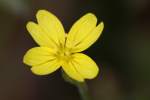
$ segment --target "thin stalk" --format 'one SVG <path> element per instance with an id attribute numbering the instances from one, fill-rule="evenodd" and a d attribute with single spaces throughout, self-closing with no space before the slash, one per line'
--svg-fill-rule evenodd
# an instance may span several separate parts
<path id="1" fill-rule="evenodd" d="M 88 87 L 86 83 L 87 82 L 79 82 L 75 80 L 72 79 L 67 75 L 66 74 L 63 70 L 62 72 L 62 75 L 65 81 L 70 83 L 78 88 L 79 93 L 82 100 L 92 100 L 89 93 Z"/>
<path id="2" fill-rule="evenodd" d="M 90 94 L 89 93 L 87 84 L 84 82 L 76 84 L 77 87 L 80 94 L 82 100 L 91 100 Z"/>

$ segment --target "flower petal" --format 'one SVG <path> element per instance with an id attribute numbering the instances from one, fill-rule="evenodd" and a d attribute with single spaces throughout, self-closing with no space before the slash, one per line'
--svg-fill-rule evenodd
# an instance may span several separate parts
<path id="1" fill-rule="evenodd" d="M 59 45 L 61 44 L 59 43 L 64 44 L 65 40 L 65 32 L 63 26 L 57 17 L 51 13 L 45 10 L 40 10 L 36 13 L 38 14 L 36 15 L 38 23 L 43 30 L 47 33 L 48 38 L 49 38 L 55 42 Z"/>
<path id="2" fill-rule="evenodd" d="M 70 48 L 74 47 L 82 41 L 86 36 L 90 35 L 92 30 L 96 27 L 97 19 L 95 15 L 91 13 L 89 13 L 85 15 L 78 20 L 72 27 L 69 32 L 67 37 L 66 46 Z"/>
<path id="3" fill-rule="evenodd" d="M 76 70 L 75 65 L 71 62 L 73 61 L 69 61 L 69 62 L 64 63 L 62 66 L 63 69 L 66 74 L 71 78 L 80 82 L 83 82 L 84 80 L 84 79 L 80 73 Z"/>
<path id="4" fill-rule="evenodd" d="M 78 73 L 82 75 L 82 77 L 84 77 L 86 79 L 92 79 L 96 77 L 99 71 L 99 69 L 97 65 L 91 58 L 84 54 L 80 53 L 74 53 L 76 54 L 72 55 L 73 57 L 72 62 L 74 65 L 74 66 Z"/>
<path id="5" fill-rule="evenodd" d="M 92 32 L 81 41 L 80 42 L 79 44 L 78 44 L 74 47 L 72 52 L 80 52 L 88 48 L 95 42 L 96 42 L 96 41 L 100 36 L 104 27 L 104 25 L 102 21 L 96 28 L 92 30 Z"/>
<path id="6" fill-rule="evenodd" d="M 58 60 L 54 59 L 56 60 L 52 60 L 48 62 L 38 65 L 32 67 L 31 70 L 34 74 L 39 75 L 46 75 L 51 73 L 55 71 L 59 68 L 60 68 L 60 64 L 59 64 Z"/>
<path id="7" fill-rule="evenodd" d="M 35 47 L 33 48 L 29 50 L 28 50 L 23 59 L 23 62 L 28 65 L 31 66 L 39 65 L 44 63 L 47 62 L 51 61 L 52 60 L 56 59 L 56 57 L 54 55 L 56 51 L 52 49 L 45 47 Z"/>
<path id="8" fill-rule="evenodd" d="M 33 22 L 28 22 L 26 28 L 27 26 L 27 29 L 33 38 L 40 46 L 44 46 L 54 48 L 58 45 L 57 44 L 49 38 L 47 33 L 43 30 L 42 29 L 39 25 Z"/>

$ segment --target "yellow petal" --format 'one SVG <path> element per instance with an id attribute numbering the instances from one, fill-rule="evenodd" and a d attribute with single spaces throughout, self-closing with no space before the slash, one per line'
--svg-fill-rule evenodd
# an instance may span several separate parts
<path id="1" fill-rule="evenodd" d="M 65 63 L 62 65 L 62 67 L 63 69 L 66 74 L 71 78 L 77 81 L 82 82 L 84 81 L 84 79 L 80 73 L 76 70 L 74 64 L 73 65 L 72 61 L 70 61 Z"/>
<path id="2" fill-rule="evenodd" d="M 56 51 L 52 49 L 45 47 L 35 47 L 33 48 L 29 50 L 28 50 L 23 59 L 23 62 L 28 65 L 31 66 L 33 66 L 45 63 L 50 61 L 56 59 L 56 57 L 54 55 Z"/>
<path id="3" fill-rule="evenodd" d="M 86 36 L 90 35 L 92 30 L 96 27 L 97 19 L 95 15 L 91 13 L 89 13 L 85 15 L 78 20 L 72 27 L 69 32 L 67 37 L 67 41 L 66 46 L 70 48 L 71 48 L 79 44 Z"/>
<path id="4" fill-rule="evenodd" d="M 34 74 L 39 75 L 46 75 L 51 73 L 55 71 L 59 68 L 60 68 L 60 64 L 59 64 L 58 60 L 54 59 L 56 60 L 52 60 L 48 62 L 38 65 L 32 67 L 31 70 Z"/>
<path id="5" fill-rule="evenodd" d="M 38 14 L 36 15 L 38 23 L 43 30 L 47 33 L 48 38 L 49 38 L 55 42 L 59 45 L 61 44 L 59 43 L 64 44 L 65 40 L 65 34 L 63 26 L 57 17 L 51 13 L 45 10 L 40 10 L 36 13 Z"/>
<path id="6" fill-rule="evenodd" d="M 92 79 L 96 77 L 99 71 L 97 64 L 89 57 L 87 55 L 80 53 L 75 53 L 73 56 L 72 63 L 73 63 L 76 70 L 80 75 L 82 75 L 83 78 L 88 79 Z"/>
<path id="7" fill-rule="evenodd" d="M 39 25 L 33 22 L 28 22 L 26 28 L 27 26 L 27 29 L 33 38 L 40 46 L 44 46 L 54 48 L 58 45 L 48 37 L 48 33 L 47 33 L 43 30 L 42 29 Z"/>
<path id="8" fill-rule="evenodd" d="M 79 41 L 81 42 L 74 47 L 72 52 L 80 52 L 88 48 L 95 42 L 96 42 L 96 41 L 100 36 L 103 30 L 104 26 L 103 22 L 101 22 L 98 26 L 91 31 L 90 34 L 85 37 L 82 41 Z"/>

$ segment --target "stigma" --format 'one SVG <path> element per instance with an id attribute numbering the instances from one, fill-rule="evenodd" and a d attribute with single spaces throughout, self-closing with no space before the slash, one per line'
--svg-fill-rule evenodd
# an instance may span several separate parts
<path id="1" fill-rule="evenodd" d="M 72 55 L 71 50 L 65 47 L 60 47 L 57 52 L 56 56 L 59 61 L 63 63 L 65 62 L 69 62 L 70 60 L 71 58 L 72 60 Z"/>

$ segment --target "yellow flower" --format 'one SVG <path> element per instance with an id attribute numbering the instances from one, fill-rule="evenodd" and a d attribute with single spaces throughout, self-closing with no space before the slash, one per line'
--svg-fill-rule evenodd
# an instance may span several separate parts
<path id="1" fill-rule="evenodd" d="M 57 17 L 51 13 L 45 10 L 39 10 L 36 15 L 37 20 L 38 24 L 37 24 L 33 22 L 28 22 L 27 25 L 27 30 L 28 30 L 30 34 L 39 46 L 40 47 L 35 47 L 30 49 L 25 55 L 23 59 L 23 62 L 31 67 L 32 65 L 31 70 L 34 74 L 39 75 L 46 75 L 51 73 L 55 71 L 61 67 L 68 76 L 73 79 L 82 82 L 86 79 L 92 79 L 97 76 L 97 75 L 99 71 L 98 67 L 94 61 L 91 58 L 84 54 L 78 52 L 81 52 L 88 48 L 98 39 L 101 34 L 104 27 L 104 26 L 103 22 L 102 22 L 96 26 L 97 22 L 97 19 L 95 15 L 91 13 L 89 13 L 80 18 L 77 22 L 73 25 L 68 34 L 66 33 L 65 32 L 63 27 L 61 23 Z"/>

